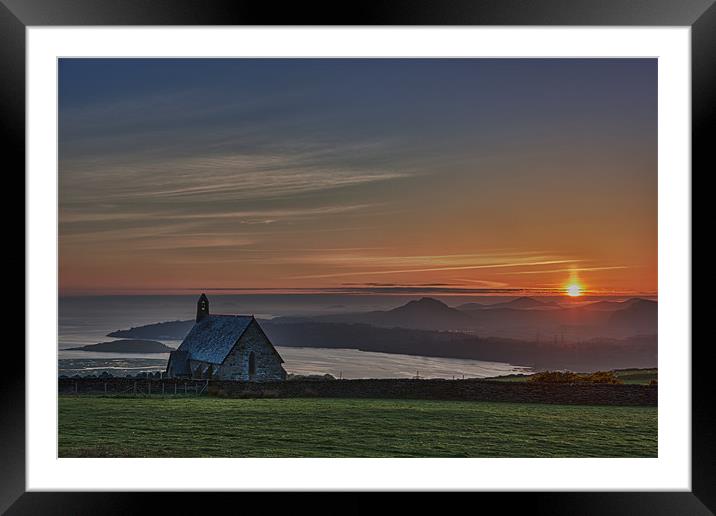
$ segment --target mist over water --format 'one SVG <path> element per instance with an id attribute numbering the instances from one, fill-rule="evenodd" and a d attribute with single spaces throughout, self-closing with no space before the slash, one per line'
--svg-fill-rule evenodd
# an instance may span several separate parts
<path id="1" fill-rule="evenodd" d="M 106 371 L 116 376 L 165 370 L 169 353 L 153 354 L 104 353 L 68 350 L 70 348 L 114 340 L 106 335 L 112 331 L 165 321 L 194 319 L 197 295 L 177 295 L 173 296 L 115 296 L 63 297 L 59 298 L 58 374 L 71 376 L 75 374 L 99 374 Z M 337 349 L 276 347 L 285 361 L 284 366 L 289 374 L 330 374 L 347 378 L 408 378 L 416 376 L 437 378 L 486 377 L 516 373 L 529 372 L 529 368 L 495 362 L 368 352 L 351 349 Z M 211 311 L 217 313 L 253 314 L 260 318 L 269 318 L 288 315 L 305 315 L 386 309 L 395 307 L 413 298 L 409 296 L 294 295 L 253 294 L 249 295 L 214 295 L 210 297 Z M 180 341 L 160 341 L 174 348 L 179 347 Z M 456 298 L 451 304 L 464 301 Z"/>

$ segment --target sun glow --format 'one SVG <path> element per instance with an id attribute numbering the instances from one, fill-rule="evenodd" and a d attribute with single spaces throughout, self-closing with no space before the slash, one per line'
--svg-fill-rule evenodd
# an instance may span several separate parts
<path id="1" fill-rule="evenodd" d="M 582 292 L 582 288 L 580 285 L 576 284 L 571 284 L 567 286 L 566 291 L 567 295 L 571 297 L 576 297 L 581 296 Z"/>

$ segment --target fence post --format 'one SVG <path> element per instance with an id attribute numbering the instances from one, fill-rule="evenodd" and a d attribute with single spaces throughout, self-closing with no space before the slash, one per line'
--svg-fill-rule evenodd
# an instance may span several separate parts
<path id="1" fill-rule="evenodd" d="M 75 394 L 79 393 L 78 392 L 78 385 L 76 381 L 74 384 L 75 390 Z"/>
<path id="2" fill-rule="evenodd" d="M 165 385 L 163 381 L 162 382 L 162 395 L 164 395 L 165 391 Z"/>
<path id="3" fill-rule="evenodd" d="M 185 381 L 184 383 L 184 394 L 188 393 L 187 392 L 187 385 Z"/>
<path id="4" fill-rule="evenodd" d="M 174 385 L 174 395 L 178 394 L 177 393 L 177 383 L 175 380 Z"/>
<path id="5" fill-rule="evenodd" d="M 148 395 L 151 395 L 151 383 L 152 382 L 148 381 Z"/>
<path id="6" fill-rule="evenodd" d="M 107 391 L 107 384 L 105 381 L 104 386 L 104 392 L 106 395 Z"/>
<path id="7" fill-rule="evenodd" d="M 133 385 L 133 392 L 136 396 L 137 390 L 137 382 L 135 381 Z"/>

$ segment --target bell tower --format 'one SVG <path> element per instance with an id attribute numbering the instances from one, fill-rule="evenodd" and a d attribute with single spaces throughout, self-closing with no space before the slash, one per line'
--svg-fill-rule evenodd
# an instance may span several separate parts
<path id="1" fill-rule="evenodd" d="M 209 302 L 207 297 L 203 292 L 198 300 L 197 307 L 196 321 L 197 323 L 205 317 L 209 315 Z"/>

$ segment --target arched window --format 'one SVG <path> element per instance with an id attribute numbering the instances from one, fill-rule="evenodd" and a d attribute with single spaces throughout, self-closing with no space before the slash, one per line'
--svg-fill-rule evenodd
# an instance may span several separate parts
<path id="1" fill-rule="evenodd" d="M 255 373 L 256 366 L 255 365 L 255 355 L 253 351 L 249 353 L 248 360 L 248 371 L 249 377 L 252 377 Z"/>

